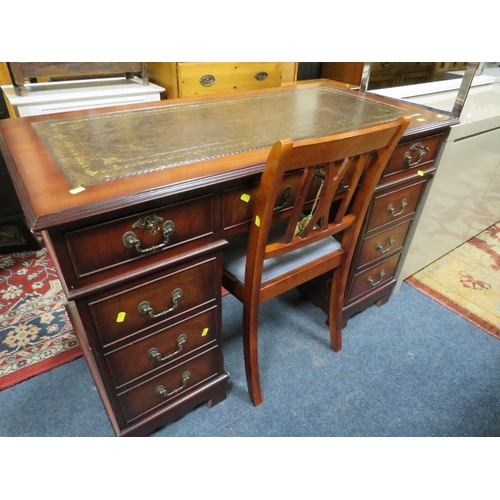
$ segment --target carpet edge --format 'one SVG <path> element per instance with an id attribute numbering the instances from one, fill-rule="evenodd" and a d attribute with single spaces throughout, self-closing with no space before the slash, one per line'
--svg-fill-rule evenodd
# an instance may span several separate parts
<path id="1" fill-rule="evenodd" d="M 444 296 L 423 283 L 413 276 L 410 276 L 404 281 L 422 293 L 428 296 L 438 303 L 470 322 L 487 333 L 500 340 L 500 329 L 499 329 L 490 323 L 482 319 L 470 311 L 467 310 L 455 302 Z"/>
<path id="2" fill-rule="evenodd" d="M 33 365 L 4 376 L 0 378 L 0 391 L 11 387 L 46 372 L 72 361 L 82 356 L 83 352 L 80 346 L 76 346 L 72 348 L 58 354 L 58 355 L 48 358 Z"/>

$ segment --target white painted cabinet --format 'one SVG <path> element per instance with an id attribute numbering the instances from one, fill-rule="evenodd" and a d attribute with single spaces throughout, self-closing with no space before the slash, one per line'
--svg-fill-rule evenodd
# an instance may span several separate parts
<path id="1" fill-rule="evenodd" d="M 17 96 L 12 85 L 2 86 L 3 92 L 20 117 L 40 115 L 78 110 L 147 102 L 159 101 L 164 88 L 151 83 L 144 86 L 140 78 L 127 79 L 123 78 L 108 78 L 89 80 L 78 80 L 71 82 L 54 82 L 31 84 L 26 84 L 27 96 Z"/>
<path id="2" fill-rule="evenodd" d="M 461 123 L 451 128 L 450 133 L 443 145 L 437 165 L 437 171 L 431 185 L 413 234 L 399 278 L 399 283 L 485 229 L 500 220 L 500 85 L 494 84 L 471 89 L 460 119 Z M 440 96 L 432 95 L 410 100 L 422 104 L 435 105 Z"/>

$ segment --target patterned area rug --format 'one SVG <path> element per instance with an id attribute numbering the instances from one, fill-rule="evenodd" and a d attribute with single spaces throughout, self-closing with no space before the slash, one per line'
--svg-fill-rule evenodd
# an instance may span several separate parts
<path id="1" fill-rule="evenodd" d="M 500 222 L 499 222 L 423 269 L 406 280 L 411 285 L 468 320 L 492 335 L 500 339 Z"/>
<path id="2" fill-rule="evenodd" d="M 79 357 L 82 353 L 64 306 L 66 300 L 63 291 L 47 249 L 44 247 L 39 251 L 0 255 L 0 390 L 4 389 L 36 375 Z"/>

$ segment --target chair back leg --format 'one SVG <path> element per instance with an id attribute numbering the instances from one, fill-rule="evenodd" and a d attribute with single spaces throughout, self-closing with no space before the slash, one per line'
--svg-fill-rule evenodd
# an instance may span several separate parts
<path id="1" fill-rule="evenodd" d="M 331 346 L 334 352 L 340 352 L 342 348 L 343 307 L 345 285 L 347 278 L 347 268 L 341 266 L 334 271 L 331 287 L 329 305 L 328 320 Z"/>

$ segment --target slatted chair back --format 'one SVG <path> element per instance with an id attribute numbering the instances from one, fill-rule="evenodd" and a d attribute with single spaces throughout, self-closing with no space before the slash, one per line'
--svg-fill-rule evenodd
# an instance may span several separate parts
<path id="1" fill-rule="evenodd" d="M 357 238 L 372 195 L 385 165 L 407 124 L 403 118 L 399 121 L 341 134 L 303 141 L 294 142 L 290 139 L 277 142 L 269 155 L 258 190 L 247 254 L 251 256 L 246 262 L 245 285 L 260 289 L 265 261 L 301 249 L 328 237 L 336 236 L 341 244 L 338 252 L 348 254 L 343 264 L 349 266 Z M 269 236 L 274 218 L 274 209 L 278 202 L 284 177 L 289 173 L 303 169 L 301 184 L 293 206 L 287 213 L 288 221 L 287 228 L 281 240 L 269 242 Z M 279 283 L 287 281 L 281 288 L 285 290 L 309 280 L 323 272 L 322 268 L 329 267 L 334 256 L 329 255 L 326 262 L 305 262 L 299 272 L 293 271 L 262 284 L 260 302 L 281 293 Z M 305 219 L 312 180 L 319 176 L 322 182 L 312 213 Z M 331 221 L 333 201 L 339 198 L 336 212 Z"/>

